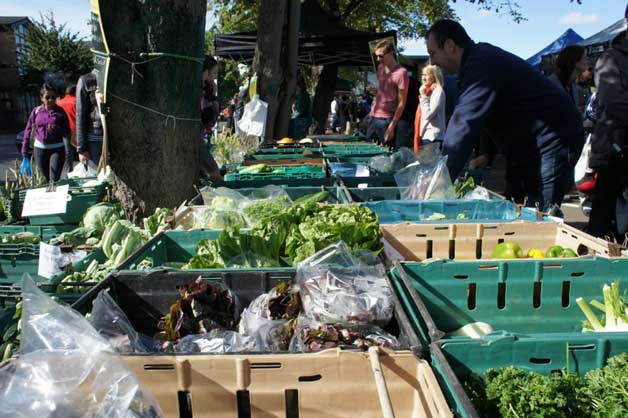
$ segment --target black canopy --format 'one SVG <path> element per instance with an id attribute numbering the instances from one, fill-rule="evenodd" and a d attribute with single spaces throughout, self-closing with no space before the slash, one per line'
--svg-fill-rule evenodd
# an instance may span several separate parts
<path id="1" fill-rule="evenodd" d="M 390 37 L 396 40 L 396 31 L 390 31 L 382 33 L 363 32 L 347 28 L 342 25 L 340 18 L 329 15 L 320 6 L 316 0 L 306 0 L 301 7 L 301 15 L 299 41 L 299 52 L 298 61 L 300 65 L 320 65 L 337 64 L 345 66 L 372 66 L 372 61 L 369 48 L 369 41 Z M 251 63 L 254 57 L 257 39 L 257 31 L 217 35 L 214 42 L 215 50 L 215 55 L 230 58 L 237 61 Z"/>

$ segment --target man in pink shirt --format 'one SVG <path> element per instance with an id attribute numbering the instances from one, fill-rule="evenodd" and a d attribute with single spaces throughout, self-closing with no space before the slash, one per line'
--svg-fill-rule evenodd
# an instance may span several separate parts
<path id="1" fill-rule="evenodd" d="M 394 45 L 388 40 L 384 40 L 377 45 L 375 49 L 376 57 L 379 63 L 377 72 L 378 78 L 378 91 L 371 108 L 369 125 L 367 131 L 367 139 L 377 138 L 379 144 L 394 145 L 395 131 L 405 108 L 409 81 L 407 70 L 396 62 Z"/>

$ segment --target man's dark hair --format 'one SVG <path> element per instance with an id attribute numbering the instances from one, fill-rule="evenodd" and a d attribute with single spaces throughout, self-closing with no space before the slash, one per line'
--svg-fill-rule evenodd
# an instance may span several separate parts
<path id="1" fill-rule="evenodd" d="M 76 84 L 70 84 L 66 87 L 65 92 L 65 94 L 75 96 L 76 94 Z"/>
<path id="2" fill-rule="evenodd" d="M 55 96 L 58 96 L 58 93 L 56 89 L 49 83 L 44 83 L 40 89 L 40 96 L 44 96 L 46 92 L 50 92 L 55 94 Z"/>
<path id="3" fill-rule="evenodd" d="M 439 48 L 443 48 L 447 39 L 451 39 L 457 46 L 462 47 L 466 46 L 471 40 L 464 28 L 458 22 L 447 19 L 436 21 L 428 31 L 426 35 L 426 39 L 431 34 L 433 34 Z"/>
<path id="4" fill-rule="evenodd" d="M 206 55 L 204 61 L 203 66 L 203 70 L 207 70 L 210 71 L 218 64 L 217 60 L 213 57 L 209 55 Z"/>

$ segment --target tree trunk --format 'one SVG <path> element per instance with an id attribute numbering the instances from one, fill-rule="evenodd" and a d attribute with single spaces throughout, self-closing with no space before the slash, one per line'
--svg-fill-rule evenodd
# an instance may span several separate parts
<path id="1" fill-rule="evenodd" d="M 147 0 L 143 1 L 117 0 L 100 1 L 100 8 L 103 30 L 110 52 L 119 56 L 111 56 L 107 78 L 104 98 L 110 111 L 106 117 L 111 167 L 115 175 L 114 189 L 127 214 L 133 220 L 153 212 L 156 207 L 174 207 L 195 194 L 193 186 L 198 177 L 200 164 L 199 157 L 201 134 L 199 103 L 201 94 L 201 80 L 206 5 L 206 0 Z M 153 60 L 141 53 L 167 53 L 188 57 L 162 57 Z M 131 66 L 128 61 L 144 63 Z"/>
<path id="2" fill-rule="evenodd" d="M 330 104 L 333 99 L 333 94 L 335 90 L 336 81 L 338 73 L 338 65 L 325 65 L 321 73 L 316 87 L 316 91 L 313 106 L 313 116 L 318 126 L 317 133 L 324 133 L 325 128 L 327 121 L 328 114 L 330 110 Z"/>
<path id="3" fill-rule="evenodd" d="M 292 111 L 292 106 L 296 97 L 297 76 L 298 68 L 298 47 L 299 41 L 300 11 L 301 5 L 300 0 L 289 0 L 289 4 L 288 21 L 285 51 L 286 59 L 286 64 L 284 68 L 284 89 L 285 93 L 282 97 L 275 125 L 275 135 L 278 139 L 288 135 L 290 118 Z"/>
<path id="4" fill-rule="evenodd" d="M 259 7 L 258 28 L 258 36 L 253 67 L 258 79 L 257 84 L 257 91 L 261 99 L 269 104 L 264 142 L 272 142 L 276 137 L 275 125 L 283 97 L 286 93 L 283 87 L 285 80 L 284 70 L 285 66 L 284 41 L 289 5 L 289 0 L 262 0 Z"/>

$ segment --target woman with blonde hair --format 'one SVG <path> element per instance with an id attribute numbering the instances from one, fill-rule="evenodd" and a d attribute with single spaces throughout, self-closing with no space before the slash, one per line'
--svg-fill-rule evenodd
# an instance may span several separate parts
<path id="1" fill-rule="evenodd" d="M 420 103 L 415 118 L 414 147 L 414 151 L 418 156 L 420 147 L 424 153 L 428 148 L 435 153 L 439 153 L 444 138 L 446 126 L 445 111 L 445 93 L 443 87 L 443 75 L 441 69 L 435 65 L 428 65 L 422 69 L 422 84 L 420 90 Z"/>

